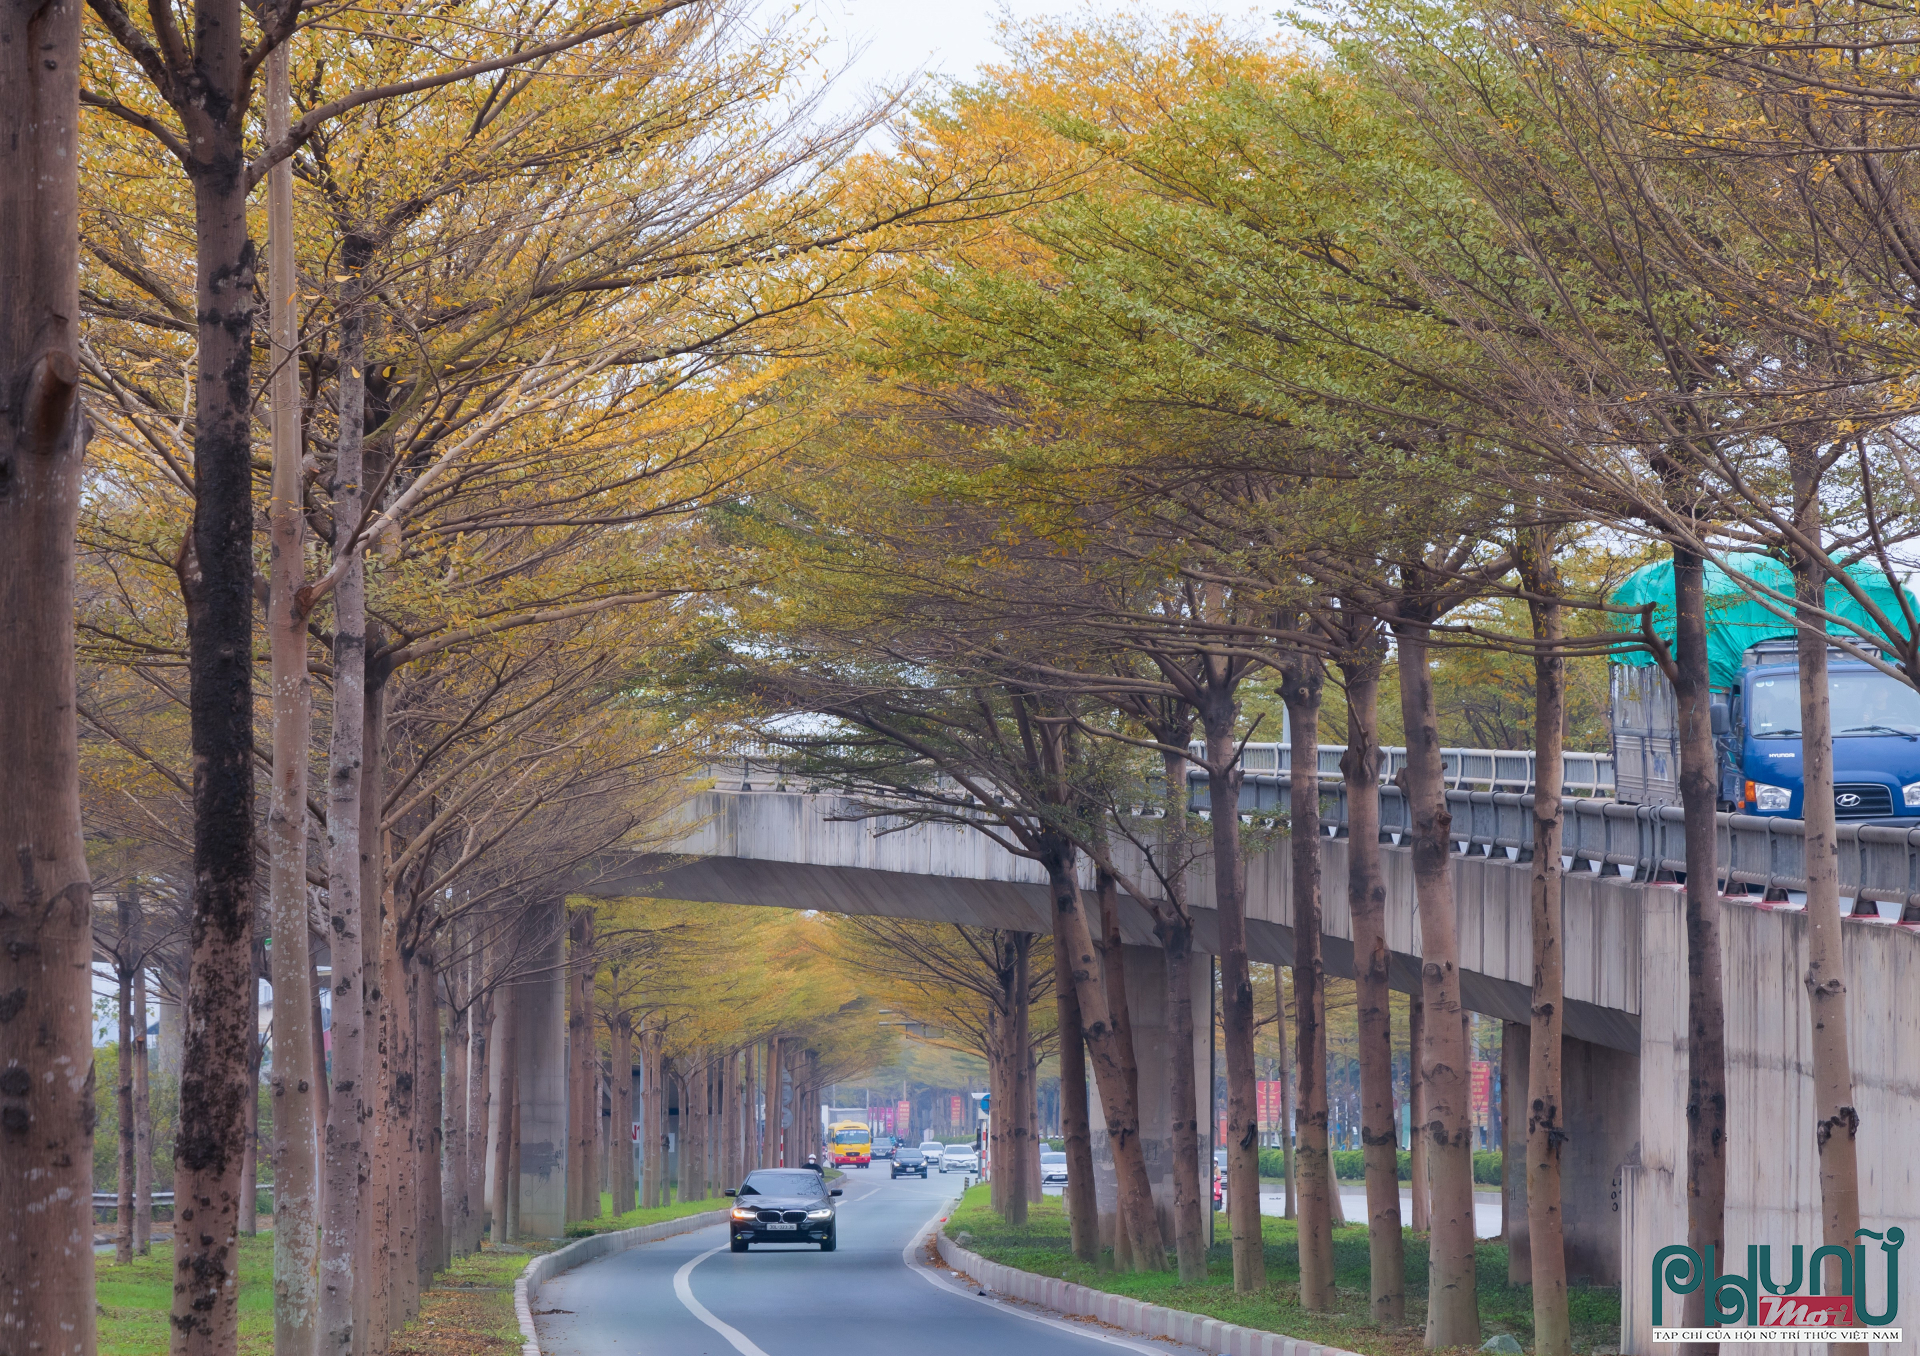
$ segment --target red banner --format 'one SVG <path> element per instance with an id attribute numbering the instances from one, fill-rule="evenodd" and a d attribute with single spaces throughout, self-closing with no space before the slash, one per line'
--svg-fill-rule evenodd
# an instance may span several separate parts
<path id="1" fill-rule="evenodd" d="M 1284 1101 L 1282 1095 L 1282 1083 L 1278 1080 L 1258 1080 L 1256 1084 L 1258 1109 L 1257 1114 L 1260 1127 L 1264 1129 L 1279 1129 L 1283 1118 Z"/>
<path id="2" fill-rule="evenodd" d="M 1491 1064 L 1485 1061 L 1473 1061 L 1471 1067 L 1471 1103 L 1473 1111 L 1476 1115 L 1484 1115 L 1490 1112 L 1491 1076 Z"/>
<path id="3" fill-rule="evenodd" d="M 950 1123 L 957 1128 L 963 1125 L 963 1098 L 959 1096 L 952 1096 L 951 1101 Z"/>
<path id="4" fill-rule="evenodd" d="M 897 1103 L 895 1114 L 895 1135 L 904 1141 L 908 1136 L 911 1117 L 911 1101 L 903 1100 Z"/>

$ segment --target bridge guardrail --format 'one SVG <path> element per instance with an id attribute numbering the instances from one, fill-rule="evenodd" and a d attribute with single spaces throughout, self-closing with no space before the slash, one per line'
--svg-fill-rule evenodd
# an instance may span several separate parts
<path id="1" fill-rule="evenodd" d="M 1678 806 L 1637 806 L 1609 800 L 1569 797 L 1563 802 L 1562 855 L 1597 871 L 1610 867 L 1633 879 L 1652 880 L 1685 875 L 1684 815 Z M 1719 872 L 1722 890 L 1763 894 L 1806 889 L 1804 827 L 1801 821 L 1731 813 L 1716 814 Z M 1920 828 L 1842 823 L 1837 827 L 1840 885 L 1844 898 L 1901 904 L 1904 915 L 1920 921 Z M 1517 793 L 1449 790 L 1450 836 L 1459 853 L 1504 851 L 1517 859 L 1531 856 L 1533 845 L 1533 795 Z M 1243 784 L 1242 816 L 1283 816 L 1290 813 L 1290 782 L 1271 776 L 1249 776 Z M 1405 794 L 1396 785 L 1379 788 L 1382 837 L 1397 841 L 1412 830 Z M 1330 833 L 1347 829 L 1346 792 L 1341 783 L 1321 782 L 1322 821 Z M 1195 775 L 1195 809 L 1205 809 L 1205 775 Z"/>
<path id="2" fill-rule="evenodd" d="M 1537 757 L 1533 751 L 1446 747 L 1441 750 L 1443 777 L 1452 790 L 1523 791 L 1532 788 Z M 1563 754 L 1563 783 L 1568 795 L 1593 795 L 1614 790 L 1615 783 L 1612 753 L 1568 752 Z M 1241 764 L 1247 775 L 1292 775 L 1291 747 L 1276 743 L 1249 743 L 1243 747 Z M 1318 744 L 1318 770 L 1324 778 L 1339 778 L 1345 745 Z M 1404 746 L 1383 746 L 1380 779 L 1385 785 L 1407 764 Z M 1189 746 L 1195 758 L 1203 754 L 1205 747 L 1197 742 Z"/>
<path id="3" fill-rule="evenodd" d="M 1641 880 L 1670 879 L 1685 873 L 1683 816 L 1679 807 L 1631 805 L 1607 799 L 1569 795 L 1564 800 L 1562 853 L 1571 862 Z M 1716 817 L 1720 884 L 1727 892 L 1767 894 L 1805 890 L 1804 830 L 1801 821 L 1721 812 Z M 1846 898 L 1901 905 L 1903 919 L 1920 922 L 1920 828 L 1842 823 L 1837 828 L 1841 894 Z M 1462 853 L 1503 851 L 1516 859 L 1530 856 L 1533 844 L 1532 793 L 1456 788 L 1447 790 L 1455 849 Z M 1290 812 L 1290 773 L 1257 770 L 1251 758 L 1240 795 L 1240 812 L 1247 817 L 1283 817 Z M 715 763 L 709 770 L 723 789 L 810 790 L 788 784 L 778 762 L 737 758 Z M 1344 786 L 1337 778 L 1340 746 L 1320 746 L 1322 821 L 1330 833 L 1343 833 L 1347 824 Z M 1382 837 L 1397 841 L 1413 828 L 1403 791 L 1393 784 L 1379 786 Z M 1192 808 L 1206 811 L 1206 774 L 1197 771 L 1189 777 Z M 1465 763 L 1466 771 L 1503 770 L 1496 764 Z M 1577 755 L 1598 761 L 1606 755 Z"/>

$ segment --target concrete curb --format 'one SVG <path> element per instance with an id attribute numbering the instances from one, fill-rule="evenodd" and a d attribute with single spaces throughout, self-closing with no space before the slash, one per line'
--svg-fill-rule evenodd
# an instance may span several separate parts
<path id="1" fill-rule="evenodd" d="M 1355 1356 L 1342 1349 L 1320 1345 L 1271 1332 L 1243 1327 L 1191 1312 L 1168 1308 L 994 1263 L 954 1243 L 938 1225 L 934 1232 L 940 1257 L 956 1271 L 965 1273 L 989 1291 L 1071 1316 L 1089 1317 L 1135 1335 L 1169 1339 L 1228 1356 Z"/>
<path id="2" fill-rule="evenodd" d="M 514 1301 L 517 1319 L 523 1338 L 522 1356 L 542 1356 L 533 1321 L 530 1296 L 547 1279 L 590 1261 L 640 1245 L 700 1229 L 725 1221 L 727 1211 L 723 1208 L 620 1231 L 599 1234 L 580 1239 L 555 1251 L 534 1257 L 515 1282 Z"/>

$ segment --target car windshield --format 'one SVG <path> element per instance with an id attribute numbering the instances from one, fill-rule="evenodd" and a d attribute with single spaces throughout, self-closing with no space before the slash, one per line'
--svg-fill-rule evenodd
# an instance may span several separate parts
<path id="1" fill-rule="evenodd" d="M 919 1149 L 911 1148 L 904 1148 L 899 1151 L 899 1157 L 901 1161 L 910 1162 L 924 1158 L 924 1154 Z"/>
<path id="2" fill-rule="evenodd" d="M 867 1131 L 857 1130 L 844 1130 L 835 1134 L 834 1143 L 842 1145 L 852 1145 L 869 1143 L 869 1137 Z"/>
<path id="3" fill-rule="evenodd" d="M 1839 737 L 1864 737 L 1876 735 L 1920 735 L 1920 692 L 1876 670 L 1830 670 L 1828 680 L 1834 736 Z M 1754 678 L 1747 700 L 1746 726 L 1757 739 L 1800 738 L 1801 730 L 1798 677 L 1792 672 Z"/>
<path id="4" fill-rule="evenodd" d="M 921 1152 L 937 1152 L 943 1149 L 945 1146 L 938 1142 L 933 1142 L 925 1142 L 920 1146 Z"/>
<path id="5" fill-rule="evenodd" d="M 1043 1152 L 1040 1157 L 1041 1164 L 1063 1164 L 1068 1160 L 1063 1152 Z"/>
<path id="6" fill-rule="evenodd" d="M 763 1170 L 750 1173 L 737 1195 L 798 1196 L 823 1196 L 823 1178 L 812 1170 L 799 1169 L 795 1170 Z"/>

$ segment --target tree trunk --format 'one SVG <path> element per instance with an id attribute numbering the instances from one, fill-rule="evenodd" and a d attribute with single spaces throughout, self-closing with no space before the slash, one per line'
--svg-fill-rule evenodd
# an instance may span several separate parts
<path id="1" fill-rule="evenodd" d="M 258 1200 L 258 1179 L 257 1172 L 259 1137 L 258 1112 L 258 1094 L 261 1047 L 257 1039 L 254 1043 L 254 1058 L 251 1064 L 252 1092 L 246 1110 L 246 1141 L 243 1161 L 239 1229 L 243 1236 L 252 1237 L 258 1234 L 257 1206 Z"/>
<path id="2" fill-rule="evenodd" d="M 1398 627 L 1403 719 L 1407 742 L 1406 791 L 1412 819 L 1411 843 L 1423 950 L 1422 995 L 1427 1022 L 1420 1056 L 1427 1104 L 1421 1132 L 1427 1142 L 1431 1206 L 1428 1314 L 1425 1339 L 1428 1348 L 1478 1344 L 1480 1334 L 1474 1252 L 1475 1237 L 1470 1135 L 1470 1091 L 1460 995 L 1458 922 L 1451 867 L 1450 813 L 1446 801 L 1425 629 L 1414 623 Z"/>
<path id="3" fill-rule="evenodd" d="M 368 1222 L 363 1197 L 369 1182 L 368 1135 L 373 1108 L 366 1048 L 367 901 L 363 898 L 361 823 L 366 750 L 367 679 L 364 560 L 355 550 L 333 592 L 333 689 L 327 783 L 327 852 L 332 1044 L 320 1265 L 320 1356 L 362 1356 L 366 1338 L 356 1330 L 356 1317 L 365 1312 L 366 1276 L 359 1260 Z M 331 484 L 335 554 L 363 510 L 364 323 L 358 308 L 349 304 L 341 315 L 337 447 Z M 343 264 L 353 274 L 365 265 L 367 250 L 350 237 Z"/>
<path id="4" fill-rule="evenodd" d="M 490 1035 L 492 996 L 479 997 L 469 1017 L 467 1079 L 461 1094 L 466 1101 L 467 1171 L 464 1188 L 468 1204 L 464 1231 L 459 1246 L 463 1255 L 479 1251 L 482 1225 L 489 1216 L 491 1202 L 486 1193 L 489 1135 L 489 1123 L 493 1118 L 491 1091 L 493 1084 L 491 1064 L 495 1051 Z M 480 956 L 476 953 L 471 962 L 474 985 L 478 984 L 485 973 Z"/>
<path id="5" fill-rule="evenodd" d="M 395 1180 L 403 1157 L 396 1140 L 406 1129 L 399 1100 L 403 1093 L 396 1082 L 408 1058 L 402 1026 L 405 980 L 399 969 L 396 904 L 386 879 L 383 819 L 384 793 L 384 743 L 386 698 L 384 677 L 368 664 L 360 807 L 360 895 L 375 930 L 372 947 L 366 949 L 363 984 L 366 1029 L 376 1044 L 368 1063 L 371 1134 L 367 1137 L 371 1223 L 364 1231 L 363 1259 L 365 1283 L 358 1287 L 364 1307 L 357 1321 L 365 1325 L 365 1350 L 375 1356 L 386 1351 L 399 1308 L 396 1282 L 401 1183 Z"/>
<path id="6" fill-rule="evenodd" d="M 370 893 L 367 904 L 378 919 L 364 984 L 368 1002 L 367 1029 L 371 1038 L 368 1066 L 372 1114 L 369 1120 L 366 1218 L 360 1262 L 365 1309 L 355 1322 L 364 1328 L 364 1350 L 377 1356 L 386 1350 L 397 1305 L 395 1296 L 397 1208 L 394 1169 L 399 1157 L 393 1142 L 399 1130 L 395 1083 L 401 1044 L 393 995 L 399 985 L 387 962 L 394 945 L 390 902 Z"/>
<path id="7" fill-rule="evenodd" d="M 1245 861 L 1241 851 L 1238 803 L 1243 773 L 1237 761 L 1236 725 L 1239 707 L 1228 687 L 1210 685 L 1200 705 L 1209 775 L 1209 798 L 1217 917 L 1220 941 L 1221 1008 L 1228 1094 L 1227 1179 L 1235 1292 L 1248 1295 L 1264 1287 L 1266 1277 L 1263 1234 L 1259 1208 L 1257 1073 L 1254 1058 L 1254 1012 L 1245 912 Z"/>
<path id="8" fill-rule="evenodd" d="M 1805 977 L 1811 1016 L 1811 1050 L 1816 1100 L 1814 1130 L 1819 1163 L 1824 1244 L 1851 1249 L 1861 1225 L 1857 1152 L 1858 1113 L 1853 1098 L 1838 870 L 1832 713 L 1828 680 L 1828 637 L 1819 610 L 1824 608 L 1827 578 L 1823 560 L 1796 551 L 1793 567 L 1799 626 L 1797 634 L 1803 775 L 1803 806 L 1808 933 L 1808 966 Z M 1796 503 L 1796 525 L 1809 540 L 1818 543 L 1823 533 L 1820 486 L 1809 448 L 1789 448 Z M 1865 1344 L 1833 1344 L 1832 1356 L 1864 1356 Z M 1838 1293 L 1838 1263 L 1828 1259 L 1824 1292 Z"/>
<path id="9" fill-rule="evenodd" d="M 594 1124 L 598 1116 L 590 1114 L 595 1090 L 598 1063 L 593 1011 L 594 919 L 591 908 L 576 910 L 570 925 L 571 951 L 568 979 L 569 1116 L 566 1217 L 570 1220 L 594 1218 L 597 1214 L 597 1193 L 593 1181 Z"/>
<path id="10" fill-rule="evenodd" d="M 1030 1148 L 1025 1169 L 1025 1185 L 1029 1204 L 1045 1200 L 1040 1156 L 1044 1144 L 1039 1113 L 1039 1069 L 1041 1061 L 1029 1040 L 1023 1084 L 1026 1091 L 1024 1122 L 1028 1128 L 1028 1142 Z M 908 1127 L 897 1124 L 898 1138 L 907 1143 Z"/>
<path id="11" fill-rule="evenodd" d="M 396 932 L 390 972 L 396 987 L 390 997 L 393 1024 L 400 1038 L 394 1069 L 393 1088 L 395 1131 L 391 1141 L 393 1197 L 392 1268 L 390 1299 L 390 1332 L 396 1332 L 418 1312 L 419 1278 L 424 1187 L 419 1175 L 420 1140 L 425 1130 L 423 1123 L 422 1033 L 417 1022 L 420 971 L 399 949 L 397 904 L 394 900 Z"/>
<path id="12" fill-rule="evenodd" d="M 419 1211 L 415 1312 L 419 1309 L 417 1296 L 431 1287 L 433 1277 L 447 1265 L 446 1204 L 443 1188 L 444 1125 L 446 1112 L 438 976 L 433 953 L 425 948 L 416 951 L 415 1003 L 418 1171 Z"/>
<path id="13" fill-rule="evenodd" d="M 518 997 L 515 983 L 500 984 L 489 1044 L 489 1058 L 499 1065 L 499 1126 L 495 1138 L 494 1185 L 490 1207 L 492 1241 L 496 1247 L 513 1238 L 508 1226 L 511 1189 L 514 1093 L 518 1080 L 518 1043 L 514 1037 L 513 1025 L 517 1018 Z"/>
<path id="14" fill-rule="evenodd" d="M 783 1080 L 785 1076 L 785 1062 L 789 1057 L 786 1040 L 770 1040 L 767 1044 L 767 1058 L 764 1076 L 766 1087 L 765 1166 L 771 1168 L 784 1166 L 785 1145 L 782 1122 L 786 1108 Z"/>
<path id="15" fill-rule="evenodd" d="M 1192 999 L 1193 962 L 1191 926 L 1183 920 L 1156 927 L 1166 954 L 1168 985 L 1169 1082 L 1175 1246 L 1179 1276 L 1183 1283 L 1199 1283 L 1207 1278 L 1207 1240 L 1205 1210 L 1210 1205 L 1200 1169 L 1204 1152 L 1201 1140 L 1194 1053 L 1196 1045 Z"/>
<path id="16" fill-rule="evenodd" d="M 1126 1095 L 1137 1108 L 1140 1104 L 1138 1065 L 1132 1031 L 1124 965 L 1124 950 L 1119 927 L 1117 881 L 1108 871 L 1097 870 L 1095 895 L 1099 910 L 1101 978 L 1115 1029 L 1115 1045 Z M 1121 1263 L 1121 1240 L 1116 1233 L 1116 1265 Z M 1127 1262 L 1130 1266 L 1134 1250 L 1129 1237 L 1126 1252 Z M 1143 1266 L 1139 1269 L 1163 1269 L 1159 1266 Z"/>
<path id="17" fill-rule="evenodd" d="M 643 1183 L 642 1208 L 653 1209 L 663 1204 L 665 1118 L 663 1113 L 664 1081 L 660 1055 L 660 1036 L 652 1030 L 643 1029 L 640 1040 L 641 1052 L 643 1106 L 642 1111 L 642 1175 Z"/>
<path id="18" fill-rule="evenodd" d="M 272 686 L 272 792 L 267 822 L 273 995 L 274 1346 L 276 1356 L 315 1356 L 319 1334 L 319 1168 L 317 1139 L 315 1042 L 307 892 L 307 798 L 312 705 L 307 662 L 302 441 L 297 335 L 297 281 L 293 232 L 292 166 L 290 158 L 275 165 L 268 175 L 272 492 L 267 512 L 270 534 L 270 594 L 267 612 Z M 287 48 L 283 43 L 269 55 L 266 105 L 269 143 L 286 136 L 290 95 Z"/>
<path id="19" fill-rule="evenodd" d="M 1703 559 L 1676 547 L 1674 557 L 1676 643 L 1674 684 L 1681 729 L 1680 785 L 1687 870 L 1685 898 L 1689 985 L 1687 1134 L 1688 1242 L 1702 1257 L 1709 1246 L 1725 1258 L 1726 1132 L 1725 1013 L 1720 936 L 1722 903 L 1717 880 L 1717 771 L 1710 722 L 1710 672 L 1707 648 Z M 1684 1298 L 1682 1314 L 1686 1326 L 1704 1326 L 1704 1286 Z M 1712 1352 L 1718 1344 L 1692 1344 L 1695 1354 Z"/>
<path id="20" fill-rule="evenodd" d="M 470 1027 L 472 1018 L 470 988 L 464 981 L 464 965 L 454 1003 L 450 1008 L 446 1042 L 448 1066 L 447 1077 L 452 1094 L 445 1099 L 446 1119 L 444 1129 L 446 1153 L 443 1194 L 447 1246 L 443 1266 L 454 1257 L 466 1253 L 471 1204 L 468 1196 L 470 1140 L 467 1121 L 472 1109 L 469 1099 L 472 1053 Z"/>
<path id="21" fill-rule="evenodd" d="M 741 1112 L 739 1123 L 740 1158 L 735 1178 L 741 1179 L 758 1165 L 758 1146 L 760 1142 L 756 1064 L 756 1044 L 749 1044 L 741 1051 L 740 1086 Z"/>
<path id="22" fill-rule="evenodd" d="M 1139 1134 L 1138 1102 L 1127 1082 L 1117 1019 L 1102 982 L 1100 957 L 1095 952 L 1092 927 L 1073 870 L 1073 848 L 1062 841 L 1050 849 L 1045 862 L 1054 903 L 1055 945 L 1066 949 L 1071 982 L 1078 992 L 1081 1025 L 1102 1104 L 1116 1172 L 1119 1215 L 1126 1223 L 1134 1266 L 1142 1270 L 1164 1270 L 1165 1258 Z"/>
<path id="23" fill-rule="evenodd" d="M 8 7 L 0 22 L 6 97 L 0 100 L 0 380 L 9 416 L 0 420 L 0 690 L 0 976 L 0 1001 L 10 1020 L 0 1023 L 0 1237 L 0 1328 L 13 1350 L 92 1353 L 96 1330 L 92 1217 L 94 1100 L 91 1016 L 91 896 L 79 801 L 74 616 L 76 541 L 85 433 L 78 367 L 78 90 L 82 6 L 75 0 Z"/>
<path id="24" fill-rule="evenodd" d="M 696 1048 L 691 1055 L 682 1081 L 679 1173 L 680 1199 L 685 1200 L 704 1199 L 702 1166 L 704 1159 L 705 1117 L 701 1095 L 704 1086 L 701 1065 L 703 1052 Z"/>
<path id="25" fill-rule="evenodd" d="M 1300 1215 L 1299 1238 L 1301 1306 L 1311 1311 L 1327 1311 L 1334 1303 L 1332 1230 L 1337 1190 L 1330 1159 L 1325 1016 L 1325 976 L 1322 952 L 1321 863 L 1317 737 L 1324 670 L 1317 657 L 1294 656 L 1282 671 L 1282 690 L 1292 733 L 1290 844 L 1291 890 L 1295 944 L 1294 981 L 1299 1119 L 1298 1163 Z M 1257 1207 L 1257 1098 L 1252 1120 Z"/>
<path id="26" fill-rule="evenodd" d="M 1536 1356 L 1571 1356 L 1561 1191 L 1562 1147 L 1567 1132 L 1561 1116 L 1563 980 L 1561 852 L 1566 701 L 1564 659 L 1558 647 L 1564 634 L 1562 609 L 1553 597 L 1552 543 L 1546 532 L 1534 531 L 1530 550 L 1523 554 L 1522 579 L 1539 600 L 1528 602 L 1535 642 L 1535 733 L 1534 842 L 1531 878 L 1531 920 L 1533 971 L 1527 1070 L 1526 1173 L 1527 1227 L 1534 1315 Z"/>
<path id="27" fill-rule="evenodd" d="M 1296 1219 L 1298 1210 L 1294 1123 L 1294 1106 L 1293 1053 L 1289 1039 L 1285 997 L 1282 992 L 1282 967 L 1275 965 L 1274 970 L 1276 993 L 1276 1023 L 1280 1052 L 1281 1138 L 1283 1157 L 1284 1193 L 1283 1218 Z"/>
<path id="28" fill-rule="evenodd" d="M 1410 1228 L 1419 1233 L 1429 1232 L 1431 1219 L 1431 1196 L 1427 1165 L 1427 1147 L 1422 1129 L 1426 1119 L 1426 1097 L 1421 1071 L 1421 1053 L 1424 1047 L 1424 1004 L 1418 992 L 1409 999 L 1409 1080 Z"/>
<path id="29" fill-rule="evenodd" d="M 136 1168 L 132 1071 L 133 1018 L 128 935 L 131 929 L 127 896 L 123 891 L 119 901 L 119 956 L 116 963 L 118 1025 L 116 1095 L 117 1127 L 117 1161 L 116 1264 L 131 1265 L 133 1254 L 134 1181 Z"/>
<path id="30" fill-rule="evenodd" d="M 1038 1157 L 1032 1126 L 1032 1107 L 1034 1096 L 1030 1022 L 1030 956 L 1033 938 L 1031 933 L 1015 932 L 1013 943 L 1015 965 L 1009 1016 L 1008 1049 L 1009 1106 L 1007 1120 L 1009 1153 L 995 1164 L 996 1179 L 1004 1174 L 1007 1200 L 1006 1218 L 1010 1224 L 1025 1225 L 1028 1219 L 1029 1185 Z"/>
<path id="31" fill-rule="evenodd" d="M 1343 665 L 1348 714 L 1348 747 L 1341 760 L 1348 811 L 1348 899 L 1353 933 L 1361 1093 L 1361 1130 L 1365 1167 L 1370 1269 L 1370 1312 L 1375 1325 L 1396 1327 L 1405 1320 L 1405 1267 L 1398 1173 L 1390 1011 L 1390 955 L 1385 928 L 1385 888 L 1380 849 L 1378 700 L 1379 654 L 1370 647 L 1361 657 Z"/>
<path id="32" fill-rule="evenodd" d="M 633 1061 L 631 1015 L 622 1010 L 612 1023 L 611 1056 L 611 1086 L 613 1106 L 613 1160 L 612 1213 L 617 1216 L 636 1209 L 632 1146 L 633 1103 L 631 1070 Z"/>
<path id="33" fill-rule="evenodd" d="M 520 1199 L 522 1156 L 521 1133 L 521 1082 L 516 1077 L 510 1100 L 510 1135 L 509 1139 L 506 1208 L 506 1236 L 509 1241 L 517 1240 L 520 1233 Z"/>
<path id="34" fill-rule="evenodd" d="M 191 965 L 174 1176 L 178 1199 L 171 1345 L 175 1356 L 230 1356 L 238 1341 L 238 1274 L 233 1238 L 239 1233 L 257 1006 L 253 949 L 254 803 L 252 369 L 256 253 L 248 232 L 245 121 L 225 96 L 185 101 L 182 112 L 195 205 L 197 350 L 195 387 L 194 510 L 183 583 L 187 614 L 194 823 Z M 197 28 L 193 71 L 211 92 L 240 89 L 247 39 L 238 23 L 213 22 Z"/>
<path id="35" fill-rule="evenodd" d="M 1069 1219 L 1071 1248 L 1075 1259 L 1091 1264 L 1099 1259 L 1098 1211 L 1095 1190 L 1084 1039 L 1078 993 L 1073 977 L 1069 953 L 1056 910 L 1054 936 L 1055 992 L 1061 1086 L 1061 1125 L 1069 1179 L 1063 1193 Z"/>
<path id="36" fill-rule="evenodd" d="M 144 961 L 134 972 L 133 1000 L 136 1016 L 133 1049 L 133 1095 L 135 1150 L 134 1246 L 138 1256 L 150 1255 L 151 1238 L 153 1177 L 153 1140 L 150 1086 L 151 1076 L 146 1014 L 148 1009 Z M 134 920 L 136 931 L 136 955 L 142 955 L 140 936 L 141 918 L 136 897 Z"/>

